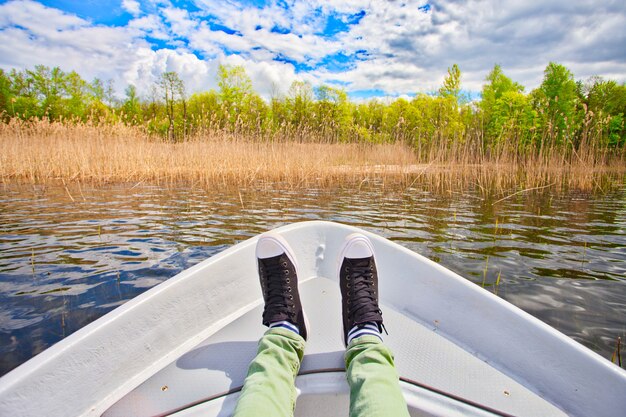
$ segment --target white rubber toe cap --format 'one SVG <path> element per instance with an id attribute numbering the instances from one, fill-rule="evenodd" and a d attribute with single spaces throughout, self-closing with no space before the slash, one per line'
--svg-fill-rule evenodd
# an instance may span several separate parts
<path id="1" fill-rule="evenodd" d="M 283 248 L 275 239 L 269 238 L 260 238 L 257 244 L 256 250 L 256 254 L 257 258 L 264 259 L 274 257 L 280 255 L 286 251 Z"/>
<path id="2" fill-rule="evenodd" d="M 366 258 L 370 257 L 374 255 L 373 248 L 371 243 L 367 237 L 361 234 L 351 234 L 346 240 L 344 248 L 342 252 L 343 257 L 351 259 L 355 259 Z"/>
<path id="3" fill-rule="evenodd" d="M 280 235 L 269 232 L 262 235 L 258 240 L 256 247 L 256 255 L 257 259 L 264 259 L 274 257 L 285 253 L 297 269 L 297 265 L 293 251 L 285 239 Z"/>

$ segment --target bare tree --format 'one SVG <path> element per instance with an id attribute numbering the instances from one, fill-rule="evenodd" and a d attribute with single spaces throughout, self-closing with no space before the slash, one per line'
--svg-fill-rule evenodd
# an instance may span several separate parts
<path id="1" fill-rule="evenodd" d="M 175 140 L 176 105 L 179 101 L 182 105 L 182 110 L 183 128 L 182 132 L 184 141 L 186 134 L 186 121 L 187 115 L 186 96 L 184 83 L 180 78 L 176 72 L 166 72 L 161 75 L 159 83 L 160 88 L 164 98 L 166 111 L 169 123 L 168 132 L 168 138 L 171 142 Z"/>

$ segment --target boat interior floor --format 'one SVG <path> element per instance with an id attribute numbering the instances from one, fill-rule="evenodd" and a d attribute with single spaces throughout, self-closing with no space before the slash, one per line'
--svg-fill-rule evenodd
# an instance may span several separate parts
<path id="1" fill-rule="evenodd" d="M 384 321 L 389 334 L 384 336 L 384 341 L 394 353 L 401 386 L 412 416 L 479 416 L 504 415 L 527 416 L 565 416 L 565 413 L 488 363 L 459 346 L 438 332 L 438 322 L 424 323 L 411 316 L 411 311 L 396 311 L 381 304 Z M 156 373 L 120 400 L 105 412 L 103 416 L 146 416 L 165 415 L 188 416 L 227 416 L 231 414 L 244 381 L 249 364 L 256 354 L 258 341 L 266 329 L 261 323 L 262 306 L 260 302 Z M 342 340 L 341 297 L 336 281 L 319 276 L 300 282 L 300 291 L 303 305 L 309 320 L 309 338 L 300 371 L 296 381 L 299 394 L 295 416 L 348 416 L 349 391 L 344 372 L 344 346 Z"/>

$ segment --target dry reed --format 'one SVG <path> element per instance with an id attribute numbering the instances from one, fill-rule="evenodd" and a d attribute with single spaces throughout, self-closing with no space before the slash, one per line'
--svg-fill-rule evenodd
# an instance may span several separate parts
<path id="1" fill-rule="evenodd" d="M 302 142 L 266 139 L 248 139 L 219 132 L 198 134 L 181 143 L 171 143 L 149 135 L 140 128 L 117 124 L 72 124 L 41 120 L 28 122 L 15 119 L 0 125 L 0 177 L 4 181 L 22 181 L 38 184 L 53 182 L 74 183 L 153 183 L 161 185 L 185 183 L 203 187 L 242 186 L 246 187 L 269 186 L 278 183 L 290 187 L 385 184 L 406 187 L 426 183 L 439 190 L 448 191 L 474 185 L 486 192 L 497 194 L 552 185 L 557 188 L 602 189 L 616 182 L 624 183 L 624 158 L 604 159 L 600 163 L 595 159 L 566 161 L 555 151 L 549 156 L 527 155 L 522 159 L 512 153 L 502 152 L 495 157 L 472 152 L 467 146 L 432 150 L 426 164 L 413 149 L 402 143 L 375 144 Z"/>

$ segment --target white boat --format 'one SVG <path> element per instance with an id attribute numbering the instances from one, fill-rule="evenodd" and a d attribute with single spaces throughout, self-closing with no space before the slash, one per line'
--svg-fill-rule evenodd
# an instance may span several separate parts
<path id="1" fill-rule="evenodd" d="M 0 416 L 15 417 L 38 416 L 230 416 L 264 328 L 261 323 L 262 301 L 254 253 L 257 238 L 252 238 L 196 265 L 103 316 L 0 378 Z M 626 414 L 626 371 L 498 297 L 424 257 L 376 235 L 360 231 L 370 237 L 376 252 L 381 303 L 388 335 L 383 338 L 395 354 L 400 383 L 412 416 L 545 416 L 613 417 Z M 344 372 L 340 291 L 335 273 L 337 252 L 346 235 L 360 230 L 331 222 L 297 223 L 276 229 L 291 245 L 298 259 L 301 299 L 310 322 L 307 349 L 296 384 L 299 393 L 296 416 L 347 416 L 349 394 Z"/>

